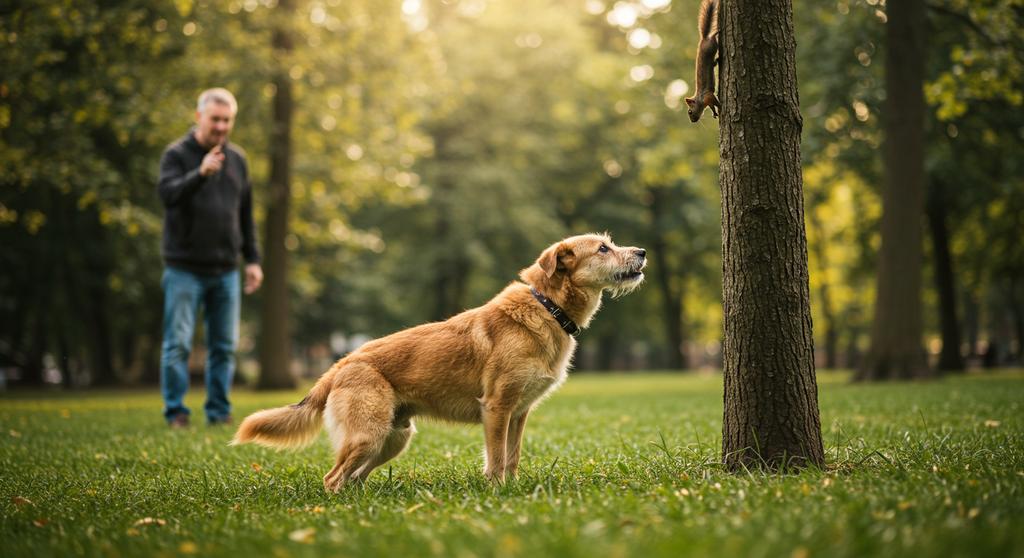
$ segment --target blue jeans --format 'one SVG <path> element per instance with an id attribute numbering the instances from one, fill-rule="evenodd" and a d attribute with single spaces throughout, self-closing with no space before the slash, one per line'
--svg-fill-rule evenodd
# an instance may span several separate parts
<path id="1" fill-rule="evenodd" d="M 167 266 L 164 271 L 162 285 L 165 294 L 161 367 L 161 389 L 165 405 L 164 416 L 169 421 L 179 414 L 188 415 L 190 411 L 184 404 L 184 398 L 189 386 L 188 362 L 198 309 L 203 306 L 208 356 L 205 371 L 205 378 L 207 397 L 204 409 L 208 422 L 220 422 L 229 417 L 231 410 L 228 394 L 234 373 L 240 306 L 239 271 L 233 271 L 217 275 L 201 275 Z"/>

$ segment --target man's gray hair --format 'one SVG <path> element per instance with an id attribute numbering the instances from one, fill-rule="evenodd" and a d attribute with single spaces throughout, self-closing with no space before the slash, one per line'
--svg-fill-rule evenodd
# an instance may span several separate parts
<path id="1" fill-rule="evenodd" d="M 237 103 L 235 98 L 229 90 L 222 88 L 213 88 L 204 91 L 199 95 L 197 105 L 197 111 L 201 113 L 203 112 L 207 104 L 211 102 L 221 104 L 228 106 L 231 110 L 232 115 L 237 114 Z"/>

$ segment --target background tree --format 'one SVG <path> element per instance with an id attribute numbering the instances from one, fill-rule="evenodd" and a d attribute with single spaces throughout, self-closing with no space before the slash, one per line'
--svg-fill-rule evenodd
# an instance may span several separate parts
<path id="1" fill-rule="evenodd" d="M 909 0 L 889 5 L 886 14 L 886 102 L 883 116 L 885 129 L 884 149 L 885 175 L 877 289 L 870 348 L 856 378 L 864 380 L 925 377 L 930 375 L 922 344 L 922 219 L 924 204 L 924 116 L 925 14 L 923 0 Z"/>
<path id="2" fill-rule="evenodd" d="M 725 324 L 723 458 L 728 468 L 766 465 L 771 468 L 824 464 L 814 364 L 800 158 L 800 134 L 802 125 L 796 81 L 795 48 L 791 2 L 760 3 L 737 1 L 721 3 L 721 158 L 724 320 Z"/>
<path id="3" fill-rule="evenodd" d="M 291 371 L 289 292 L 287 283 L 289 275 L 289 257 L 286 245 L 291 201 L 292 132 L 294 108 L 293 89 L 289 72 L 293 63 L 294 39 L 293 23 L 294 9 L 292 0 L 280 0 L 275 10 L 274 25 L 271 38 L 274 69 L 272 75 L 272 118 L 269 143 L 270 169 L 269 189 L 267 193 L 264 244 L 265 283 L 261 318 L 259 387 L 263 389 L 285 389 L 294 387 L 295 381 Z"/>

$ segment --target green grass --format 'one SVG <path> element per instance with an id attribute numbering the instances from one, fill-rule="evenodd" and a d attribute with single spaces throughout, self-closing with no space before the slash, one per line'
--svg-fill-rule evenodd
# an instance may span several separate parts
<path id="1" fill-rule="evenodd" d="M 575 376 L 530 417 L 520 479 L 494 488 L 481 475 L 482 431 L 477 427 L 422 423 L 408 453 L 373 474 L 365 485 L 327 496 L 320 482 L 332 459 L 325 440 L 298 452 L 277 452 L 252 446 L 228 447 L 231 430 L 201 427 L 170 432 L 161 421 L 158 394 L 137 392 L 6 394 L 0 400 L 0 554 L 7 556 L 101 555 L 364 556 L 796 556 L 1024 556 L 1024 372 L 1005 372 L 925 382 L 851 386 L 840 373 L 819 375 L 820 403 L 829 468 L 793 474 L 728 474 L 720 468 L 721 384 L 719 376 L 641 375 Z M 236 415 L 299 400 L 300 393 L 235 393 Z M 201 409 L 202 390 L 191 392 L 189 404 Z M 135 524 L 144 518 L 160 520 L 157 524 Z"/>

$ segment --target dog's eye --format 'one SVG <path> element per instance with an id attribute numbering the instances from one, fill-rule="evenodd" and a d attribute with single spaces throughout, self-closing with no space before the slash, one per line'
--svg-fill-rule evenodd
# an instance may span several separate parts
<path id="1" fill-rule="evenodd" d="M 604 244 L 603 244 L 598 248 L 598 252 L 601 253 L 607 253 L 609 250 L 608 246 Z"/>

